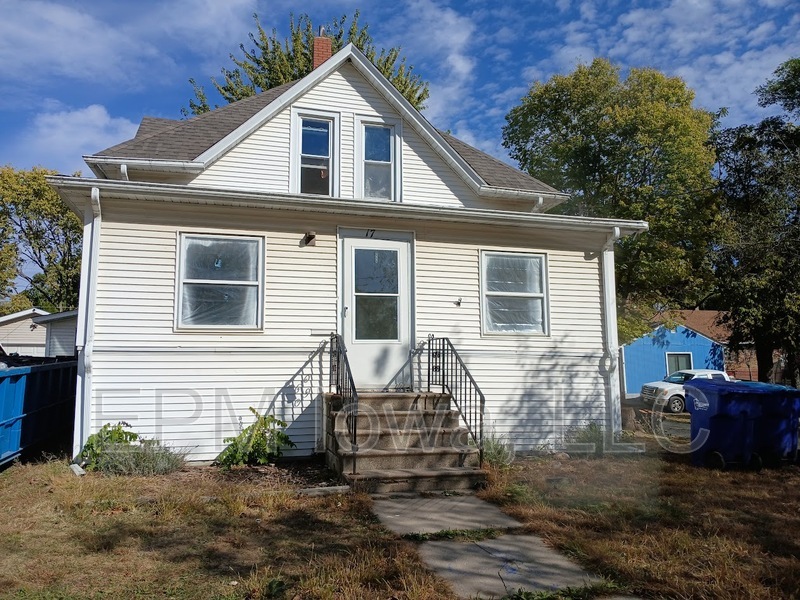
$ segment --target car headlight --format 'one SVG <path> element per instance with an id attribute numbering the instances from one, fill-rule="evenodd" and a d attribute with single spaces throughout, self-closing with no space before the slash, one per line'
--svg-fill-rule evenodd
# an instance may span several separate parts
<path id="1" fill-rule="evenodd" d="M 657 395 L 657 398 L 662 398 L 667 396 L 668 394 L 668 390 L 666 389 L 662 389 L 661 391 L 660 389 Z"/>

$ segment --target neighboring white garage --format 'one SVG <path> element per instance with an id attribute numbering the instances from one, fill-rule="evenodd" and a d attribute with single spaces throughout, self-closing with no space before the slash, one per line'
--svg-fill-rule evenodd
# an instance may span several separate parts
<path id="1" fill-rule="evenodd" d="M 35 317 L 49 316 L 49 312 L 36 308 L 32 308 L 0 317 L 0 343 L 8 354 L 17 354 L 27 356 L 45 356 L 46 340 L 45 328 L 35 322 Z"/>
<path id="2" fill-rule="evenodd" d="M 35 324 L 44 326 L 46 330 L 45 353 L 44 355 L 49 357 L 66 356 L 74 356 L 77 324 L 77 310 L 63 312 L 43 315 L 33 319 Z"/>

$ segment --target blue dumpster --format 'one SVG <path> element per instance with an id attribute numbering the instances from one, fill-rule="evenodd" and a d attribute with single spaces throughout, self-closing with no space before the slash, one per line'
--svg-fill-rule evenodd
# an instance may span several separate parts
<path id="1" fill-rule="evenodd" d="M 695 465 L 708 466 L 723 469 L 728 465 L 733 463 L 748 466 L 761 467 L 761 461 L 755 450 L 756 421 L 761 417 L 761 404 L 759 398 L 763 391 L 756 388 L 749 388 L 741 383 L 716 380 L 695 379 L 685 383 L 686 399 L 686 408 L 691 414 L 692 460 Z"/>
<path id="2" fill-rule="evenodd" d="M 747 387 L 751 386 L 759 391 L 758 399 L 761 404 L 761 417 L 756 421 L 754 435 L 754 451 L 760 455 L 765 465 L 772 466 L 779 466 L 783 461 L 796 462 L 798 447 L 798 429 L 800 418 L 800 390 L 790 387 L 757 383 L 747 383 Z"/>

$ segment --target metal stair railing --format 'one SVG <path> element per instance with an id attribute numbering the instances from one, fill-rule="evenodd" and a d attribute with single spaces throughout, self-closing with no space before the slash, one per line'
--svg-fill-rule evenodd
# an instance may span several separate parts
<path id="1" fill-rule="evenodd" d="M 332 333 L 330 340 L 330 385 L 342 402 L 342 410 L 346 411 L 347 426 L 350 434 L 353 468 L 353 474 L 357 473 L 356 467 L 358 446 L 357 438 L 358 428 L 358 412 L 359 404 L 357 391 L 348 359 L 346 347 L 340 334 Z"/>
<path id="2" fill-rule="evenodd" d="M 429 334 L 428 339 L 428 391 L 431 391 L 431 387 L 441 385 L 442 393 L 449 393 L 461 415 L 472 439 L 479 451 L 480 466 L 483 467 L 484 445 L 483 441 L 484 433 L 484 422 L 485 398 L 470 372 L 451 342 L 449 338 L 444 337 L 438 338 Z"/>

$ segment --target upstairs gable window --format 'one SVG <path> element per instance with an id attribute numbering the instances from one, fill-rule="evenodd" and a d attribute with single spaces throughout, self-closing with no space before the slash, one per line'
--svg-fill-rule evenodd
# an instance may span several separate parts
<path id="1" fill-rule="evenodd" d="M 356 197 L 377 200 L 397 201 L 400 197 L 400 154 L 401 144 L 400 121 L 386 118 L 356 117 L 356 176 L 355 189 Z"/>
<path id="2" fill-rule="evenodd" d="M 393 159 L 392 144 L 393 130 L 392 126 L 374 125 L 365 125 L 364 130 L 364 198 L 393 199 L 393 178 L 392 167 Z"/>
<path id="3" fill-rule="evenodd" d="M 291 114 L 290 171 L 289 192 L 328 197 L 338 197 L 340 193 L 340 165 L 341 145 L 340 114 L 335 112 L 294 107 Z"/>
<path id="4" fill-rule="evenodd" d="M 332 149 L 331 121 L 307 118 L 302 118 L 300 170 L 300 192 L 304 193 L 328 196 L 332 195 L 331 159 Z"/>

